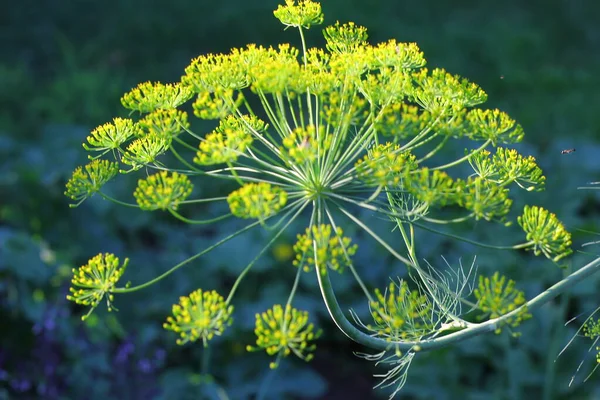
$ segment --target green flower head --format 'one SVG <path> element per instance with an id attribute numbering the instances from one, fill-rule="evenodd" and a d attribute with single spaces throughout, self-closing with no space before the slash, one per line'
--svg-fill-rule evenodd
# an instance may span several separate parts
<path id="1" fill-rule="evenodd" d="M 399 283 L 391 282 L 389 286 L 383 294 L 378 288 L 375 292 L 376 300 L 370 303 L 370 311 L 375 325 L 368 325 L 367 328 L 377 335 L 385 338 L 390 341 L 405 340 L 417 340 L 424 336 L 432 331 L 434 324 L 431 319 L 432 313 L 432 306 L 429 299 L 418 291 L 411 291 L 408 286 L 407 282 L 400 280 Z"/>
<path id="2" fill-rule="evenodd" d="M 88 144 L 84 143 L 83 146 L 87 151 L 102 151 L 101 156 L 109 151 L 117 149 L 128 140 L 131 136 L 139 136 L 141 133 L 139 128 L 132 119 L 115 118 L 112 123 L 107 123 L 100 126 L 93 130 L 87 138 Z"/>
<path id="3" fill-rule="evenodd" d="M 305 234 L 298 235 L 298 239 L 293 249 L 296 254 L 296 258 L 293 262 L 294 266 L 301 267 L 307 272 L 311 271 L 316 264 L 320 269 L 322 274 L 328 266 L 332 271 L 342 272 L 345 267 L 351 265 L 350 257 L 354 256 L 358 247 L 356 244 L 351 245 L 351 239 L 343 236 L 343 230 L 338 227 L 333 235 L 333 230 L 331 225 L 322 224 L 311 228 L 307 228 Z"/>
<path id="4" fill-rule="evenodd" d="M 308 0 L 299 0 L 297 3 L 293 0 L 286 0 L 285 6 L 280 4 L 274 12 L 275 17 L 281 21 L 287 27 L 298 27 L 309 28 L 313 25 L 318 25 L 322 23 L 324 18 L 321 10 L 321 6 L 319 3 Z"/>
<path id="5" fill-rule="evenodd" d="M 167 137 L 154 134 L 149 134 L 133 141 L 127 148 L 122 158 L 122 162 L 131 166 L 133 171 L 148 165 L 153 165 L 157 164 L 157 158 L 168 150 L 171 144 L 171 139 Z"/>
<path id="6" fill-rule="evenodd" d="M 176 172 L 170 173 L 167 171 L 162 171 L 145 179 L 138 180 L 138 185 L 134 193 L 135 199 L 142 210 L 177 210 L 180 203 L 184 201 L 192 193 L 193 187 L 188 177 Z"/>
<path id="7" fill-rule="evenodd" d="M 65 195 L 79 202 L 73 206 L 77 206 L 100 190 L 102 186 L 115 176 L 119 172 L 118 163 L 105 160 L 94 160 L 84 167 L 77 167 L 66 185 L 66 190 Z"/>
<path id="8" fill-rule="evenodd" d="M 480 276 L 478 286 L 473 292 L 478 301 L 478 307 L 484 314 L 481 318 L 489 317 L 490 318 L 498 318 L 524 305 L 525 301 L 525 297 L 523 292 L 515 289 L 515 282 L 511 280 L 507 281 L 506 277 L 502 276 L 496 271 L 491 278 Z M 517 314 L 506 321 L 506 324 L 512 327 L 517 327 L 524 320 L 531 318 L 531 315 L 524 306 Z M 496 333 L 500 333 L 501 327 L 497 326 Z"/>
<path id="9" fill-rule="evenodd" d="M 165 110 L 161 109 L 158 109 L 147 115 L 143 119 L 138 122 L 139 127 L 144 130 L 140 136 L 145 135 L 153 135 L 170 140 L 177 136 L 189 128 L 189 124 L 186 112 L 174 109 Z"/>
<path id="10" fill-rule="evenodd" d="M 276 186 L 273 186 L 267 183 L 250 183 L 245 185 L 241 188 L 231 193 L 227 198 L 232 214 L 241 218 L 254 218 L 263 219 L 278 212 L 287 202 L 287 193 L 282 189 Z"/>
<path id="11" fill-rule="evenodd" d="M 220 336 L 228 326 L 232 324 L 232 318 L 233 306 L 227 304 L 221 295 L 214 291 L 203 291 L 199 289 L 186 296 L 180 297 L 179 304 L 172 305 L 172 316 L 167 317 L 166 321 L 163 325 L 164 329 L 180 334 L 176 344 L 182 345 L 186 343 L 202 339 L 204 346 L 208 346 L 208 341 L 212 340 L 215 336 Z"/>
<path id="12" fill-rule="evenodd" d="M 400 146 L 390 143 L 386 143 L 369 150 L 367 155 L 363 159 L 358 161 L 355 165 L 357 177 L 367 185 L 372 186 L 397 186 L 401 184 L 403 179 L 409 171 L 417 168 L 416 157 L 408 152 L 402 150 Z"/>
<path id="13" fill-rule="evenodd" d="M 301 359 L 309 362 L 313 357 L 313 353 L 317 346 L 311 343 L 321 335 L 321 330 L 315 332 L 313 323 L 308 323 L 308 312 L 295 309 L 288 304 L 285 309 L 280 305 L 275 305 L 270 309 L 260 314 L 256 314 L 256 318 L 255 333 L 257 337 L 256 346 L 247 346 L 247 351 L 257 351 L 263 349 L 270 355 L 288 356 L 292 353 Z M 269 366 L 273 369 L 277 368 L 277 362 L 272 362 Z"/>
<path id="14" fill-rule="evenodd" d="M 201 141 L 196 156 L 193 161 L 198 164 L 203 165 L 211 165 L 223 163 L 230 163 L 236 161 L 246 150 L 253 143 L 253 136 L 264 130 L 266 125 L 258 118 L 244 116 L 241 118 L 230 116 L 221 121 L 218 127 Z"/>
<path id="15" fill-rule="evenodd" d="M 562 223 L 557 219 L 556 215 L 538 206 L 525 206 L 523 215 L 518 217 L 518 222 L 525 232 L 528 243 L 528 247 L 533 249 L 535 255 L 543 254 L 548 258 L 556 262 L 572 253 L 571 247 L 571 234 L 567 231 Z"/>
<path id="16" fill-rule="evenodd" d="M 116 284 L 123 274 L 127 266 L 129 260 L 126 258 L 121 266 L 118 258 L 113 254 L 107 253 L 105 254 L 99 254 L 88 261 L 88 263 L 77 269 L 72 269 L 73 277 L 71 281 L 72 285 L 69 289 L 71 295 L 67 295 L 67 299 L 81 305 L 90 306 L 90 311 L 81 319 L 86 319 L 105 296 L 109 312 L 113 309 L 112 303 L 114 298 L 112 292 Z"/>
<path id="17" fill-rule="evenodd" d="M 154 83 L 150 82 L 146 82 L 140 84 L 122 97 L 121 102 L 125 108 L 143 113 L 150 112 L 159 109 L 170 109 L 175 108 L 189 100 L 192 96 L 192 91 L 187 87 L 177 84 L 163 84 L 159 82 Z"/>

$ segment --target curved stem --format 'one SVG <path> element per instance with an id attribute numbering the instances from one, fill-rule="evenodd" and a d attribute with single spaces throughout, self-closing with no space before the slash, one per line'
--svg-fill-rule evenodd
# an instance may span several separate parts
<path id="1" fill-rule="evenodd" d="M 138 208 L 140 207 L 136 204 L 126 203 L 111 197 L 112 196 L 105 195 L 107 194 L 101 192 L 97 192 L 100 196 L 107 200 L 114 202 L 117 204 L 122 205 L 128 207 L 134 208 Z"/>
<path id="2" fill-rule="evenodd" d="M 470 153 L 452 162 L 437 167 L 433 167 L 429 169 L 432 170 L 437 170 L 446 169 L 459 164 L 470 159 L 473 155 L 482 150 L 486 148 L 492 141 L 489 138 L 484 144 Z"/>
<path id="3" fill-rule="evenodd" d="M 176 218 L 182 221 L 183 222 L 190 224 L 207 224 L 219 221 L 230 217 L 234 214 L 230 213 L 216 217 L 211 219 L 203 220 L 194 220 L 184 217 L 180 214 L 174 210 L 170 209 L 167 210 Z"/>
<path id="4" fill-rule="evenodd" d="M 342 332 L 351 339 L 368 347 L 379 350 L 386 350 L 393 346 L 401 351 L 426 351 L 436 349 L 453 344 L 484 333 L 492 332 L 508 320 L 516 316 L 525 308 L 533 312 L 565 291 L 596 273 L 600 270 L 600 258 L 597 258 L 580 269 L 552 286 L 520 307 L 505 315 L 479 324 L 474 324 L 467 328 L 435 339 L 426 339 L 418 341 L 390 341 L 365 334 L 350 323 L 341 310 L 338 303 L 326 270 L 324 274 L 319 273 L 317 268 L 317 278 L 324 301 L 330 315 L 337 326 Z"/>
<path id="5" fill-rule="evenodd" d="M 419 223 L 417 222 L 411 222 L 416 226 L 422 229 L 441 235 L 449 237 L 468 243 L 481 247 L 486 248 L 502 250 L 509 250 L 522 249 L 534 243 L 529 242 L 511 246 L 497 246 L 479 242 L 453 234 L 440 231 Z"/>

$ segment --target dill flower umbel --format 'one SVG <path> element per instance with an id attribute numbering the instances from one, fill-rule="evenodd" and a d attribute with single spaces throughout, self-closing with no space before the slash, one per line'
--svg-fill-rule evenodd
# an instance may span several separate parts
<path id="1" fill-rule="evenodd" d="M 382 385 L 404 385 L 407 370 L 417 352 L 433 349 L 487 330 L 484 322 L 473 322 L 461 313 L 463 303 L 477 308 L 494 323 L 513 327 L 529 316 L 523 293 L 515 289 L 515 283 L 495 274 L 474 284 L 477 268 L 450 267 L 447 274 L 423 259 L 430 242 L 420 234 L 440 235 L 478 245 L 482 244 L 455 234 L 450 227 L 472 221 L 512 223 L 513 192 L 543 190 L 545 179 L 534 158 L 507 147 L 524 139 L 523 128 L 502 110 L 483 108 L 487 95 L 479 85 L 441 68 L 426 68 L 426 59 L 417 44 L 390 40 L 371 44 L 366 29 L 353 23 L 335 24 L 324 28 L 325 48 L 309 47 L 303 31 L 325 21 L 320 4 L 310 0 L 287 0 L 273 12 L 285 27 L 299 29 L 301 47 L 285 43 L 268 48 L 251 44 L 220 54 L 203 54 L 190 61 L 178 83 L 145 82 L 131 89 L 120 101 L 130 111 L 130 119 L 117 118 L 93 130 L 84 147 L 98 159 L 77 169 L 67 184 L 67 195 L 80 204 L 97 192 L 103 198 L 143 211 L 163 210 L 187 224 L 208 224 L 234 216 L 243 227 L 218 239 L 155 278 L 136 286 L 114 287 L 124 269 L 112 255 L 99 256 L 74 274 L 71 300 L 94 307 L 104 295 L 110 303 L 113 294 L 145 289 L 219 246 L 252 229 L 266 229 L 270 236 L 264 247 L 248 246 L 240 256 L 252 257 L 240 271 L 225 300 L 218 292 L 199 289 L 179 299 L 163 327 L 179 334 L 178 344 L 202 340 L 204 347 L 230 325 L 236 291 L 253 268 L 287 234 L 298 237 L 289 258 L 298 271 L 285 307 L 278 304 L 256 316 L 256 344 L 247 350 L 265 350 L 279 359 L 292 353 L 304 360 L 311 360 L 319 332 L 308 321 L 308 313 L 291 308 L 303 271 L 310 272 L 330 317 L 346 336 L 381 353 L 365 357 L 391 369 L 383 376 Z M 570 253 L 570 235 L 554 214 L 535 206 L 527 206 L 518 221 L 527 238 L 507 244 L 484 244 L 491 249 L 532 249 L 535 255 L 543 254 L 556 263 Z M 350 274 L 369 304 L 373 324 L 363 324 L 353 311 L 354 325 L 337 299 L 330 271 Z M 403 264 L 415 287 L 403 280 L 373 294 L 364 280 L 365 272 L 375 264 L 391 261 Z M 100 189 L 118 174 L 140 174 L 133 204 L 109 196 Z M 355 261 L 354 257 L 362 244 L 376 245 L 380 259 Z M 221 214 L 207 219 L 194 219 L 193 214 L 205 210 L 196 204 L 207 203 Z M 460 150 L 441 153 L 447 145 L 461 146 Z M 189 120 L 185 109 L 192 109 L 197 120 Z M 394 232 L 388 236 L 380 234 L 382 226 Z"/>
<path id="2" fill-rule="evenodd" d="M 172 311 L 173 315 L 168 317 L 163 326 L 166 330 L 171 330 L 179 334 L 180 338 L 176 341 L 180 345 L 200 339 L 206 347 L 209 341 L 216 336 L 220 336 L 224 331 L 227 326 L 231 325 L 232 321 L 231 315 L 233 311 L 233 306 L 227 305 L 224 299 L 215 291 L 203 291 L 199 289 L 186 296 L 182 296 L 178 304 L 173 305 Z"/>
<path id="3" fill-rule="evenodd" d="M 88 263 L 77 269 L 73 269 L 73 277 L 71 281 L 72 285 L 69 289 L 71 294 L 67 296 L 67 299 L 81 305 L 90 306 L 90 311 L 81 318 L 86 319 L 103 298 L 106 297 L 107 306 L 109 311 L 113 309 L 112 302 L 114 299 L 112 292 L 115 286 L 125 271 L 129 260 L 126 258 L 121 266 L 120 261 L 114 254 L 106 253 L 104 254 L 99 254 L 88 261 Z"/>
<path id="4" fill-rule="evenodd" d="M 310 361 L 313 357 L 313 353 L 317 346 L 311 343 L 321 335 L 321 331 L 314 331 L 314 325 L 308 322 L 308 313 L 305 311 L 300 311 L 292 307 L 288 304 L 285 308 L 277 304 L 267 311 L 260 314 L 256 314 L 256 322 L 255 333 L 257 337 L 256 346 L 247 346 L 247 351 L 255 351 L 263 349 L 270 355 L 274 355 L 287 356 L 292 353 L 298 357 L 306 361 Z M 278 366 L 277 362 L 271 362 L 270 367 L 274 369 Z"/>

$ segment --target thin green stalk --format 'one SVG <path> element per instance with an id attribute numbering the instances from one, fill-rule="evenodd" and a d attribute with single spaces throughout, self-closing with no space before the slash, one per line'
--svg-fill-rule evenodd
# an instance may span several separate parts
<path id="1" fill-rule="evenodd" d="M 342 238 L 338 237 L 338 240 L 342 249 L 343 249 L 345 257 L 348 262 L 349 268 L 360 287 L 370 303 L 374 301 L 369 291 L 363 281 L 360 277 L 356 269 L 351 261 L 350 256 L 348 255 L 346 247 L 343 245 Z M 336 225 L 333 217 L 326 202 L 324 201 L 325 211 L 332 226 L 334 233 L 337 229 Z"/>
<path id="2" fill-rule="evenodd" d="M 484 144 L 475 150 L 459 159 L 458 159 L 454 161 L 437 167 L 433 167 L 429 169 L 431 170 L 438 170 L 450 168 L 470 159 L 473 155 L 483 150 L 492 142 L 489 138 Z"/>
<path id="3" fill-rule="evenodd" d="M 277 369 L 272 369 L 270 367 L 260 387 L 256 397 L 256 400 L 263 400 L 270 386 L 270 383 L 274 377 L 276 373 Z M 276 360 L 275 361 L 276 365 L 279 365 L 279 363 L 283 357 L 281 351 L 277 356 Z"/>
<path id="4" fill-rule="evenodd" d="M 232 216 L 233 214 L 230 213 L 216 217 L 211 219 L 203 220 L 195 220 L 184 217 L 176 211 L 172 209 L 168 209 L 169 212 L 176 218 L 182 221 L 183 222 L 190 224 L 209 224 L 215 222 L 217 222 L 223 220 Z"/>
<path id="5" fill-rule="evenodd" d="M 413 264 L 407 259 L 399 254 L 390 246 L 384 241 L 374 232 L 357 218 L 342 207 L 338 205 L 339 210 L 341 211 L 370 235 L 387 250 L 399 260 L 408 266 L 413 268 Z"/>
<path id="6" fill-rule="evenodd" d="M 130 203 L 126 203 L 116 199 L 102 192 L 97 192 L 101 197 L 105 199 L 115 203 L 121 205 L 128 207 L 135 208 L 139 208 L 139 205 Z"/>
<path id="7" fill-rule="evenodd" d="M 198 253 L 179 263 L 167 271 L 155 278 L 145 283 L 133 287 L 117 288 L 113 289 L 111 293 L 128 293 L 137 291 L 150 286 L 162 280 L 180 268 L 186 265 L 217 247 L 239 235 L 252 228 L 260 224 L 260 221 L 256 221 L 252 223 L 228 236 Z"/>
<path id="8" fill-rule="evenodd" d="M 298 206 L 298 210 L 279 231 L 273 237 L 263 248 L 259 253 L 244 269 L 236 279 L 228 296 L 225 303 L 229 304 L 237 288 L 245 276 L 256 262 L 264 253 L 277 239 L 286 229 L 297 217 L 304 209 L 309 203 L 308 200 L 301 205 Z M 283 220 L 287 215 L 293 211 L 292 209 L 281 219 Z"/>

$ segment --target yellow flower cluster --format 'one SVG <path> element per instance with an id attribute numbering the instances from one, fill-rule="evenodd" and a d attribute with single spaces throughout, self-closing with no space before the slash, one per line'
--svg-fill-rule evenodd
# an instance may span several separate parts
<path id="1" fill-rule="evenodd" d="M 354 256 L 358 248 L 356 244 L 351 245 L 351 239 L 343 236 L 343 231 L 339 226 L 332 236 L 333 230 L 331 225 L 315 225 L 310 228 L 307 228 L 305 233 L 297 236 L 298 239 L 293 248 L 297 256 L 292 264 L 297 267 L 302 267 L 304 271 L 309 272 L 315 265 L 319 267 L 320 273 L 324 273 L 327 267 L 333 270 L 342 273 L 345 266 L 351 265 L 350 257 Z"/>
<path id="2" fill-rule="evenodd" d="M 283 146 L 287 152 L 293 163 L 301 165 L 305 163 L 310 163 L 317 159 L 320 155 L 322 158 L 326 151 L 331 147 L 332 135 L 326 132 L 324 127 L 320 126 L 317 131 L 314 125 L 310 125 L 305 128 L 301 127 L 295 129 L 287 136 L 282 140 Z"/>
<path id="3" fill-rule="evenodd" d="M 262 182 L 260 183 L 249 183 L 231 193 L 227 199 L 232 214 L 241 218 L 257 218 L 261 220 L 278 212 L 287 203 L 287 193 L 279 187 L 271 185 L 267 183 Z"/>
<path id="4" fill-rule="evenodd" d="M 140 128 L 130 119 L 114 118 L 112 123 L 106 123 L 95 128 L 87 138 L 88 144 L 84 143 L 83 146 L 87 151 L 101 151 L 105 152 L 109 150 L 113 150 L 118 148 L 132 136 L 141 136 Z"/>
<path id="5" fill-rule="evenodd" d="M 147 115 L 141 120 L 138 123 L 139 127 L 143 129 L 145 135 L 153 135 L 170 140 L 189 128 L 189 124 L 187 114 L 186 112 L 174 109 L 165 110 L 161 109 L 158 109 Z"/>
<path id="6" fill-rule="evenodd" d="M 299 0 L 297 5 L 295 0 L 286 0 L 286 5 L 279 5 L 278 7 L 274 12 L 275 17 L 280 20 L 282 24 L 292 27 L 302 27 L 307 29 L 314 25 L 318 25 L 322 23 L 324 19 L 321 9 L 321 4 L 310 0 Z"/>
<path id="7" fill-rule="evenodd" d="M 158 82 L 145 82 L 140 84 L 122 97 L 121 100 L 122 105 L 126 108 L 143 113 L 150 112 L 159 109 L 170 109 L 175 108 L 189 100 L 193 94 L 191 90 L 187 87 L 179 84 L 165 84 Z"/>
<path id="8" fill-rule="evenodd" d="M 316 345 L 311 343 L 321 335 L 321 331 L 314 332 L 314 325 L 308 322 L 308 312 L 295 309 L 288 304 L 285 309 L 280 305 L 275 305 L 270 309 L 265 312 L 256 315 L 255 333 L 257 337 L 256 346 L 247 345 L 247 351 L 255 351 L 263 349 L 270 355 L 276 355 L 287 356 L 293 353 L 298 357 L 306 361 L 310 361 L 313 357 L 312 353 L 316 349 Z M 273 361 L 269 366 L 274 370 L 278 365 Z"/>
<path id="9" fill-rule="evenodd" d="M 236 161 L 238 157 L 246 151 L 253 141 L 253 135 L 265 129 L 265 123 L 256 117 L 247 117 L 237 118 L 233 116 L 229 116 L 222 120 L 217 128 L 206 136 L 199 144 L 199 148 L 193 161 L 198 164 L 203 165 L 211 165 Z"/>
<path id="10" fill-rule="evenodd" d="M 188 342 L 193 342 L 201 338 L 205 347 L 208 345 L 208 341 L 222 334 L 227 326 L 231 325 L 232 319 L 233 306 L 227 304 L 222 296 L 215 291 L 203 291 L 199 289 L 186 296 L 180 297 L 179 304 L 173 305 L 172 310 L 173 316 L 169 316 L 163 326 L 166 330 L 171 330 L 179 334 L 180 338 L 177 340 L 177 344 L 182 345 Z"/>
<path id="11" fill-rule="evenodd" d="M 375 324 L 374 326 L 369 325 L 367 328 L 379 336 L 385 337 L 388 341 L 409 340 L 417 340 L 429 333 L 433 328 L 431 303 L 428 298 L 417 291 L 411 291 L 408 286 L 407 282 L 401 280 L 398 284 L 391 282 L 387 290 L 383 293 L 378 289 L 375 290 L 376 300 L 370 303 L 370 311 Z"/>
<path id="12" fill-rule="evenodd" d="M 88 263 L 77 269 L 73 269 L 73 277 L 71 281 L 72 285 L 69 289 L 71 294 L 67 295 L 67 299 L 81 305 L 90 306 L 90 310 L 82 319 L 87 318 L 102 299 L 106 296 L 108 311 L 112 310 L 112 306 L 113 296 L 111 292 L 116 284 L 123 274 L 128 264 L 128 258 L 124 260 L 123 265 L 121 265 L 118 257 L 110 253 L 99 254 L 88 261 Z"/>
<path id="13" fill-rule="evenodd" d="M 365 184 L 371 186 L 396 186 L 400 185 L 404 177 L 410 171 L 417 168 L 416 157 L 409 152 L 401 150 L 400 146 L 392 143 L 388 143 L 378 145 L 374 148 L 368 151 L 368 154 L 361 160 L 357 161 L 355 165 L 357 177 Z"/>
<path id="14" fill-rule="evenodd" d="M 77 167 L 68 181 L 66 185 L 66 190 L 65 195 L 74 200 L 79 201 L 78 205 L 86 199 L 90 197 L 95 193 L 99 191 L 103 185 L 115 176 L 119 170 L 118 163 L 105 160 L 99 160 L 97 159 L 92 161 L 84 167 Z"/>
<path id="15" fill-rule="evenodd" d="M 498 318 L 522 306 L 525 302 L 525 297 L 523 292 L 515 289 L 515 282 L 511 280 L 506 281 L 506 277 L 500 276 L 499 272 L 495 272 L 492 278 L 480 276 L 478 286 L 473 292 L 478 301 L 477 306 L 485 315 L 481 317 Z M 532 317 L 525 307 L 505 323 L 512 327 L 517 327 L 523 321 Z M 502 326 L 498 326 L 495 333 L 500 333 Z"/>
<path id="16" fill-rule="evenodd" d="M 170 173 L 167 171 L 162 171 L 138 181 L 138 185 L 134 193 L 135 199 L 142 210 L 177 210 L 180 203 L 184 201 L 192 192 L 193 186 L 187 176 L 176 172 Z"/>
<path id="17" fill-rule="evenodd" d="M 567 231 L 562 223 L 558 219 L 555 214 L 537 206 L 529 206 L 525 205 L 523 215 L 518 217 L 518 222 L 525 232 L 529 247 L 533 249 L 535 255 L 543 254 L 548 258 L 556 262 L 562 258 L 572 253 L 571 244 L 571 234 Z"/>

